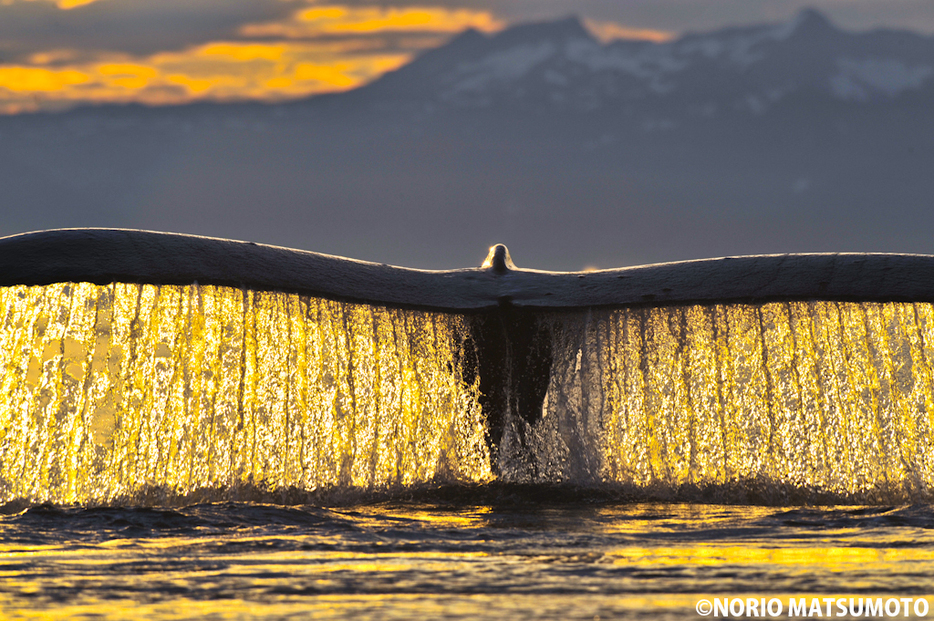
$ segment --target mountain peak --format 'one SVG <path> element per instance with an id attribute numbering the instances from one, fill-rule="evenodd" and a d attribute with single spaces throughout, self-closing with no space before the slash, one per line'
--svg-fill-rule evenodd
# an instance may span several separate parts
<path id="1" fill-rule="evenodd" d="M 829 19 L 821 12 L 813 8 L 803 8 L 788 24 L 788 36 L 796 36 L 822 34 L 837 30 Z"/>
<path id="2" fill-rule="evenodd" d="M 560 41 L 583 39 L 594 41 L 594 36 L 586 29 L 578 16 L 569 16 L 565 18 L 553 21 L 528 23 L 516 25 L 508 28 L 493 38 L 499 41 L 512 43 L 543 40 Z"/>
<path id="3" fill-rule="evenodd" d="M 807 8 L 785 23 L 729 27 L 705 34 L 687 35 L 669 46 L 646 42 L 637 45 L 599 44 L 576 16 L 549 22 L 517 24 L 493 35 L 469 30 L 438 49 L 429 50 L 404 67 L 377 80 L 366 89 L 366 95 L 376 100 L 413 102 L 412 106 L 455 108 L 510 108 L 590 111 L 645 106 L 648 127 L 656 127 L 658 113 L 653 108 L 701 109 L 706 117 L 739 109 L 758 115 L 774 107 L 818 93 L 840 100 L 882 98 L 891 99 L 903 92 L 934 88 L 934 39 L 918 38 L 910 55 L 888 35 L 854 35 L 834 26 L 823 13 Z"/>

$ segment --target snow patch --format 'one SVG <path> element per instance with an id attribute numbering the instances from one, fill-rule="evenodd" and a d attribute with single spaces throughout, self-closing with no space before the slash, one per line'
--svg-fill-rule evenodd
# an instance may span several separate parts
<path id="1" fill-rule="evenodd" d="M 661 74 L 678 72 L 688 67 L 689 62 L 672 57 L 670 47 L 661 45 L 649 46 L 634 54 L 619 49 L 609 48 L 604 48 L 594 44 L 576 45 L 569 44 L 566 49 L 568 59 L 584 66 L 594 72 L 610 70 L 619 71 L 640 78 L 649 79 L 658 78 Z"/>
<path id="2" fill-rule="evenodd" d="M 840 72 L 830 78 L 830 86 L 834 95 L 844 100 L 865 101 L 871 98 L 873 93 L 881 93 L 893 98 L 906 90 L 919 89 L 934 72 L 933 68 L 926 65 L 908 66 L 901 61 L 892 59 L 874 59 L 856 60 L 842 57 L 836 62 Z"/>
<path id="3" fill-rule="evenodd" d="M 763 54 L 753 50 L 756 46 L 765 41 L 776 40 L 780 34 L 775 27 L 768 27 L 749 32 L 720 37 L 714 36 L 693 38 L 679 43 L 676 50 L 681 54 L 688 55 L 700 55 L 709 60 L 725 58 L 731 63 L 741 68 L 747 67 L 764 58 Z"/>
<path id="4" fill-rule="evenodd" d="M 481 90 L 490 83 L 495 82 L 514 80 L 524 77 L 536 66 L 555 55 L 557 48 L 553 42 L 543 42 L 536 44 L 519 45 L 503 51 L 492 54 L 476 62 L 462 64 L 457 67 L 457 71 L 450 81 L 454 83 L 454 91 L 476 91 Z"/>
<path id="5" fill-rule="evenodd" d="M 800 27 L 803 23 L 812 17 L 805 11 L 790 21 L 776 26 L 768 26 L 749 28 L 727 34 L 691 38 L 678 44 L 678 51 L 683 54 L 700 55 L 710 60 L 724 57 L 737 66 L 745 68 L 763 59 L 764 55 L 753 48 L 769 41 L 780 42 L 789 39 Z"/>

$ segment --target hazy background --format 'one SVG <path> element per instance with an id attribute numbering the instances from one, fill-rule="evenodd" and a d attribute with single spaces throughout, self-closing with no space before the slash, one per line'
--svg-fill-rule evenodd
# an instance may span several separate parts
<path id="1" fill-rule="evenodd" d="M 6 1 L 0 5 L 0 185 L 0 234 L 73 226 L 133 227 L 245 239 L 416 267 L 443 268 L 477 265 L 492 242 L 506 242 L 519 266 L 571 270 L 736 254 L 819 251 L 934 252 L 934 179 L 934 4 L 927 0 L 733 1 L 528 0 L 409 3 L 194 0 Z"/>

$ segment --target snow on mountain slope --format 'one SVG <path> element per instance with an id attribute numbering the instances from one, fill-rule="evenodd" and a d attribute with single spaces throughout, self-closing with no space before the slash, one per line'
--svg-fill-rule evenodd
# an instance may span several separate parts
<path id="1" fill-rule="evenodd" d="M 491 37 L 469 30 L 442 47 L 428 52 L 405 67 L 384 76 L 361 91 L 377 100 L 404 102 L 417 105 L 474 108 L 502 106 L 580 110 L 609 109 L 623 105 L 669 106 L 710 115 L 719 110 L 741 110 L 759 115 L 794 93 L 816 94 L 841 101 L 862 102 L 889 100 L 911 91 L 934 92 L 934 38 L 898 31 L 848 32 L 836 28 L 821 13 L 807 8 L 785 24 L 728 28 L 705 34 L 689 34 L 667 43 L 621 40 L 601 45 L 575 17 L 553 22 L 515 26 Z"/>

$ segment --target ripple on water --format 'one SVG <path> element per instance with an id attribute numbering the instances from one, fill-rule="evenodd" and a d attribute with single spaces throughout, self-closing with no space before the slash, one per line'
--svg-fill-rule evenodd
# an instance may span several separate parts
<path id="1" fill-rule="evenodd" d="M 934 512 L 930 506 L 880 506 L 783 507 L 637 502 L 543 494 L 517 488 L 467 491 L 463 499 L 450 489 L 416 499 L 389 497 L 327 507 L 226 502 L 157 509 L 120 507 L 90 508 L 42 505 L 1 517 L 0 610 L 4 615 L 78 619 L 325 618 L 447 618 L 498 619 L 507 614 L 522 619 L 693 618 L 696 599 L 726 594 L 784 598 L 814 594 L 867 595 L 928 595 L 934 573 Z"/>

